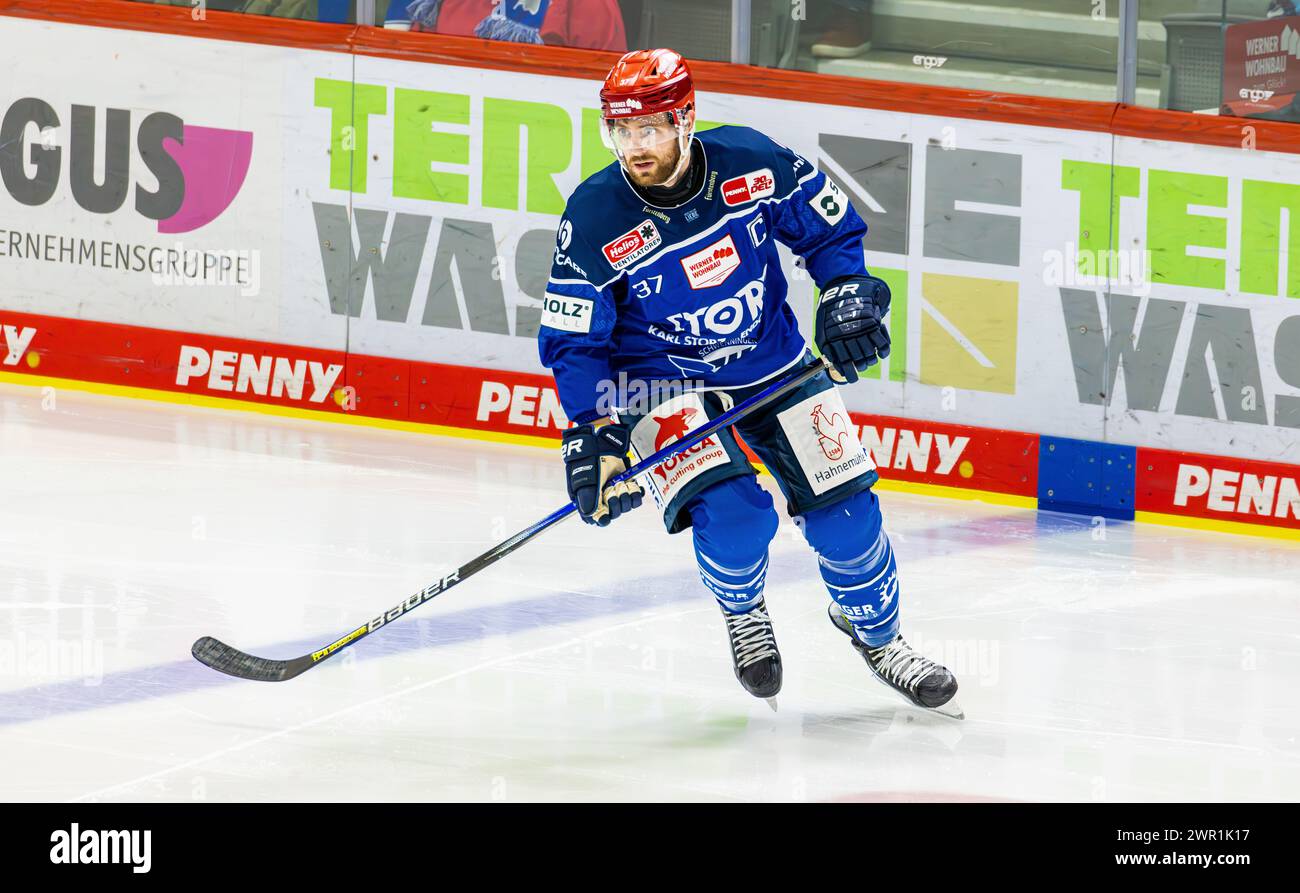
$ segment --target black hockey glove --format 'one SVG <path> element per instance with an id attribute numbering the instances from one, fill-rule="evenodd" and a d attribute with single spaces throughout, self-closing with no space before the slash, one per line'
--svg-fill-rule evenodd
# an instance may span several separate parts
<path id="1" fill-rule="evenodd" d="M 634 479 L 606 487 L 608 481 L 628 468 L 627 459 L 630 432 L 626 425 L 614 423 L 593 428 L 592 424 L 579 425 L 563 432 L 562 453 L 565 464 L 568 493 L 586 523 L 605 526 L 616 517 L 642 504 L 643 491 Z"/>
<path id="2" fill-rule="evenodd" d="M 822 354 L 835 367 L 831 377 L 842 383 L 857 382 L 859 372 L 864 371 L 878 360 L 888 357 L 890 350 L 890 337 L 881 319 L 889 308 L 891 297 L 887 284 L 882 280 L 868 276 L 851 276 L 836 280 L 823 291 L 816 313 L 814 335 L 815 343 Z"/>

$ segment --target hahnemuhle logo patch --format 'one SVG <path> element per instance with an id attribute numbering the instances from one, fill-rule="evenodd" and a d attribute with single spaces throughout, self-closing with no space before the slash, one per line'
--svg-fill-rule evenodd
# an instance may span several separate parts
<path id="1" fill-rule="evenodd" d="M 832 411 L 829 415 L 824 411 L 822 404 L 818 403 L 813 408 L 810 414 L 813 427 L 818 439 L 818 444 L 827 459 L 837 461 L 843 458 L 847 445 L 855 436 L 849 428 L 844 414 Z"/>
<path id="2" fill-rule="evenodd" d="M 156 221 L 159 233 L 177 234 L 193 231 L 217 219 L 230 205 L 242 187 L 250 166 L 253 132 L 192 125 L 175 115 L 157 110 L 133 121 L 133 110 L 71 104 L 65 121 L 48 102 L 30 97 L 17 100 L 7 110 L 0 125 L 0 179 L 16 202 L 35 207 L 50 201 L 63 178 L 62 171 L 65 160 L 73 201 L 88 213 L 114 214 L 128 202 L 144 217 Z M 132 171 L 133 155 L 142 162 L 148 172 Z M 33 125 L 39 138 L 26 139 Z"/>
<path id="3" fill-rule="evenodd" d="M 848 412 L 837 392 L 829 391 L 810 396 L 801 402 L 778 413 L 778 418 L 788 442 L 813 493 L 819 496 L 836 486 L 875 470 L 874 462 L 863 446 L 854 427 L 850 425 Z"/>

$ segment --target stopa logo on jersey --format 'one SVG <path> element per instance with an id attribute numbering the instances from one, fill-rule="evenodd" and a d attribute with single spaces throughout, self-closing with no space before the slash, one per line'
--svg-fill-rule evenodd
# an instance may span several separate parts
<path id="1" fill-rule="evenodd" d="M 602 249 L 606 258 L 614 269 L 621 270 L 637 260 L 645 256 L 662 243 L 662 238 L 652 220 L 647 218 L 634 229 L 605 244 Z"/>
<path id="2" fill-rule="evenodd" d="M 724 181 L 722 185 L 722 199 L 727 206 L 734 206 L 773 195 L 775 191 L 775 181 L 771 169 L 764 168 Z"/>

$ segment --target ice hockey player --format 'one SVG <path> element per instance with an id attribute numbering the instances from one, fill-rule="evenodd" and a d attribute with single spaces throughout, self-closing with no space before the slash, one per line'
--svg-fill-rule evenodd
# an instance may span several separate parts
<path id="1" fill-rule="evenodd" d="M 618 159 L 576 187 L 561 218 L 539 333 L 540 360 L 553 371 L 562 405 L 574 425 L 562 435 L 568 491 L 586 522 L 603 526 L 641 503 L 643 491 L 636 483 L 606 484 L 628 466 L 628 451 L 644 457 L 700 426 L 800 364 L 814 362 L 795 321 L 776 243 L 783 243 L 799 257 L 821 292 L 813 327 L 815 343 L 845 385 L 890 351 L 884 317 L 891 299 L 887 284 L 867 272 L 862 248 L 867 226 L 835 183 L 798 154 L 748 127 L 722 126 L 695 134 L 695 96 L 687 61 L 670 49 L 630 51 L 612 67 L 600 92 L 603 137 Z M 919 706 L 937 708 L 952 700 L 958 685 L 951 672 L 910 647 L 899 632 L 900 600 L 895 560 L 872 486 L 878 478 L 873 463 L 858 439 L 831 376 L 825 373 L 733 426 L 775 477 L 793 518 L 816 555 L 830 597 L 829 615 L 878 678 Z M 772 498 L 760 485 L 731 428 L 645 475 L 669 533 L 691 528 L 700 576 L 723 610 L 737 679 L 754 696 L 771 699 L 782 686 L 782 663 L 763 593 L 770 543 L 779 526 Z"/>

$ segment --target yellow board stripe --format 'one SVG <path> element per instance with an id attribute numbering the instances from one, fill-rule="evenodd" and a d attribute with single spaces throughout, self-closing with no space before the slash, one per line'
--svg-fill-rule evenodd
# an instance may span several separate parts
<path id="1" fill-rule="evenodd" d="M 1036 510 L 1038 506 L 1036 497 L 1024 496 L 999 492 L 882 478 L 875 486 L 876 490 L 897 491 L 914 494 L 981 502 Z"/>
<path id="2" fill-rule="evenodd" d="M 1137 511 L 1135 515 L 1135 521 L 1192 529 L 1280 539 L 1300 542 L 1300 530 L 1291 528 L 1254 523 L 1196 517 L 1144 511 Z"/>
<path id="3" fill-rule="evenodd" d="M 556 440 L 549 438 L 329 412 L 204 395 L 0 371 L 0 382 L 35 387 L 50 386 L 97 394 L 200 407 L 252 412 L 274 416 L 363 426 L 391 430 L 554 449 Z M 1140 511 L 1135 513 L 1135 521 L 1193 529 L 1300 541 L 1300 530 L 1252 523 Z M 974 501 L 1030 509 L 1037 509 L 1037 498 L 996 492 L 882 478 L 875 486 L 881 490 Z"/>

